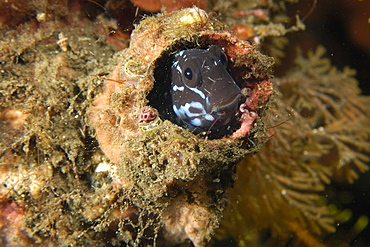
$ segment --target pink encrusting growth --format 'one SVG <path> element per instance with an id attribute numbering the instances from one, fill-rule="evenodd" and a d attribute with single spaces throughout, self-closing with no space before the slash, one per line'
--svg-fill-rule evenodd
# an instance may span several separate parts
<path id="1" fill-rule="evenodd" d="M 139 122 L 145 122 L 147 123 L 152 121 L 158 117 L 158 110 L 149 106 L 144 106 L 141 110 L 140 114 L 138 118 Z"/>
<path id="2" fill-rule="evenodd" d="M 239 110 L 241 114 L 240 120 L 239 120 L 241 124 L 240 128 L 229 137 L 233 139 L 238 138 L 242 138 L 248 135 L 252 127 L 254 122 L 258 116 L 259 108 L 264 105 L 265 105 L 273 91 L 272 85 L 270 81 L 267 81 L 263 81 L 262 83 L 254 85 L 253 88 L 246 88 L 242 89 L 242 93 L 244 92 L 246 98 L 245 102 L 240 105 Z"/>

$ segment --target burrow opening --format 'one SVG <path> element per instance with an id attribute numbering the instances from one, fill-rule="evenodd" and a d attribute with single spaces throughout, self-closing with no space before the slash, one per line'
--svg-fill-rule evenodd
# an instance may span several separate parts
<path id="1" fill-rule="evenodd" d="M 187 128 L 186 124 L 182 123 L 177 117 L 172 107 L 173 103 L 171 97 L 170 89 L 171 85 L 171 68 L 175 54 L 182 50 L 197 48 L 198 49 L 207 49 L 212 45 L 217 45 L 222 48 L 222 46 L 211 40 L 207 40 L 206 38 L 196 39 L 196 42 L 190 42 L 186 40 L 181 40 L 164 51 L 160 57 L 156 61 L 154 67 L 154 74 L 155 81 L 154 86 L 147 96 L 147 100 L 149 101 L 149 105 L 157 109 L 161 119 L 170 121 L 182 127 Z M 233 78 L 236 83 L 240 88 L 245 87 L 246 81 L 241 77 L 247 72 L 247 68 L 235 67 L 233 62 L 228 57 L 228 63 L 227 70 Z M 190 130 L 195 134 L 199 134 L 199 136 L 206 137 L 210 139 L 218 139 L 226 136 L 232 133 L 241 126 L 237 118 L 230 125 L 229 131 L 226 133 L 221 133 L 219 135 L 216 131 L 210 132 L 199 131 L 195 129 Z M 242 74 L 241 71 L 245 71 Z"/>

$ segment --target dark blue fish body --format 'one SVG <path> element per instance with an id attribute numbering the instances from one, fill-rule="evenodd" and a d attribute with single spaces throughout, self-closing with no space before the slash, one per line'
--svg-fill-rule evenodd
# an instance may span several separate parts
<path id="1" fill-rule="evenodd" d="M 226 69 L 227 65 L 227 59 L 220 47 L 214 45 L 206 50 L 200 49 L 193 49 L 183 50 L 175 54 L 171 70 L 171 88 L 170 92 L 172 98 L 173 110 L 176 115 L 178 120 L 196 133 L 208 131 L 215 136 L 226 135 L 230 130 L 230 123 L 235 120 L 241 97 L 241 90 Z"/>

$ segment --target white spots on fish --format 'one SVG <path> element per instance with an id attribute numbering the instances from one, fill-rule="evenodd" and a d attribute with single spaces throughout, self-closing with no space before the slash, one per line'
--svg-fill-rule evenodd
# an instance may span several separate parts
<path id="1" fill-rule="evenodd" d="M 177 67 L 179 62 L 180 61 L 176 61 L 172 64 L 172 68 Z"/>
<path id="2" fill-rule="evenodd" d="M 199 95 L 202 99 L 206 99 L 206 97 L 204 93 L 200 90 L 196 88 L 188 87 L 190 90 Z"/>
<path id="3" fill-rule="evenodd" d="M 198 127 L 202 126 L 202 122 L 200 118 L 195 118 L 191 120 L 190 121 L 191 125 Z"/>
<path id="4" fill-rule="evenodd" d="M 213 122 L 215 119 L 212 115 L 208 114 L 205 114 L 204 116 L 204 120 L 205 118 L 208 122 L 209 121 Z"/>
<path id="5" fill-rule="evenodd" d="M 181 75 L 183 73 L 181 68 L 182 67 L 178 65 L 177 67 L 176 65 L 176 70 L 178 70 Z"/>
<path id="6" fill-rule="evenodd" d="M 182 108 L 184 106 L 182 106 L 179 108 L 178 109 L 176 105 L 173 105 L 173 109 L 176 114 L 176 115 L 182 119 L 186 117 L 185 112 Z"/>
<path id="7" fill-rule="evenodd" d="M 184 91 L 185 87 L 184 89 L 184 86 L 180 86 L 174 85 L 172 89 L 174 90 L 172 91 Z"/>
<path id="8" fill-rule="evenodd" d="M 203 125 L 203 120 L 213 122 L 215 119 L 212 115 L 207 113 L 202 103 L 198 102 L 191 102 L 189 103 L 184 104 L 186 105 L 180 105 L 179 109 L 178 107 L 177 109 L 176 105 L 173 105 L 173 109 L 176 114 L 176 115 L 181 116 L 179 117 L 183 119 L 188 118 L 192 119 L 190 121 L 191 125 L 196 126 L 198 127 Z"/>
<path id="9" fill-rule="evenodd" d="M 199 102 L 189 102 L 191 103 L 186 103 L 183 107 L 183 105 L 180 106 L 180 110 L 184 111 L 185 115 L 190 118 L 201 116 L 205 114 L 206 114 L 206 112 L 203 105 Z"/>

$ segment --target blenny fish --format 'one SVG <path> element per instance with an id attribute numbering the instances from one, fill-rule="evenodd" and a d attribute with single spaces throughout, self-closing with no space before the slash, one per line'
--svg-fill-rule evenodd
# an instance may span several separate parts
<path id="1" fill-rule="evenodd" d="M 171 87 L 170 91 L 173 110 L 177 117 L 178 122 L 191 129 L 194 133 L 207 132 L 211 138 L 218 138 L 230 133 L 232 130 L 232 124 L 235 120 L 242 95 L 241 90 L 227 71 L 227 57 L 220 47 L 213 45 L 206 49 L 189 49 L 180 51 L 175 54 L 171 68 Z"/>

